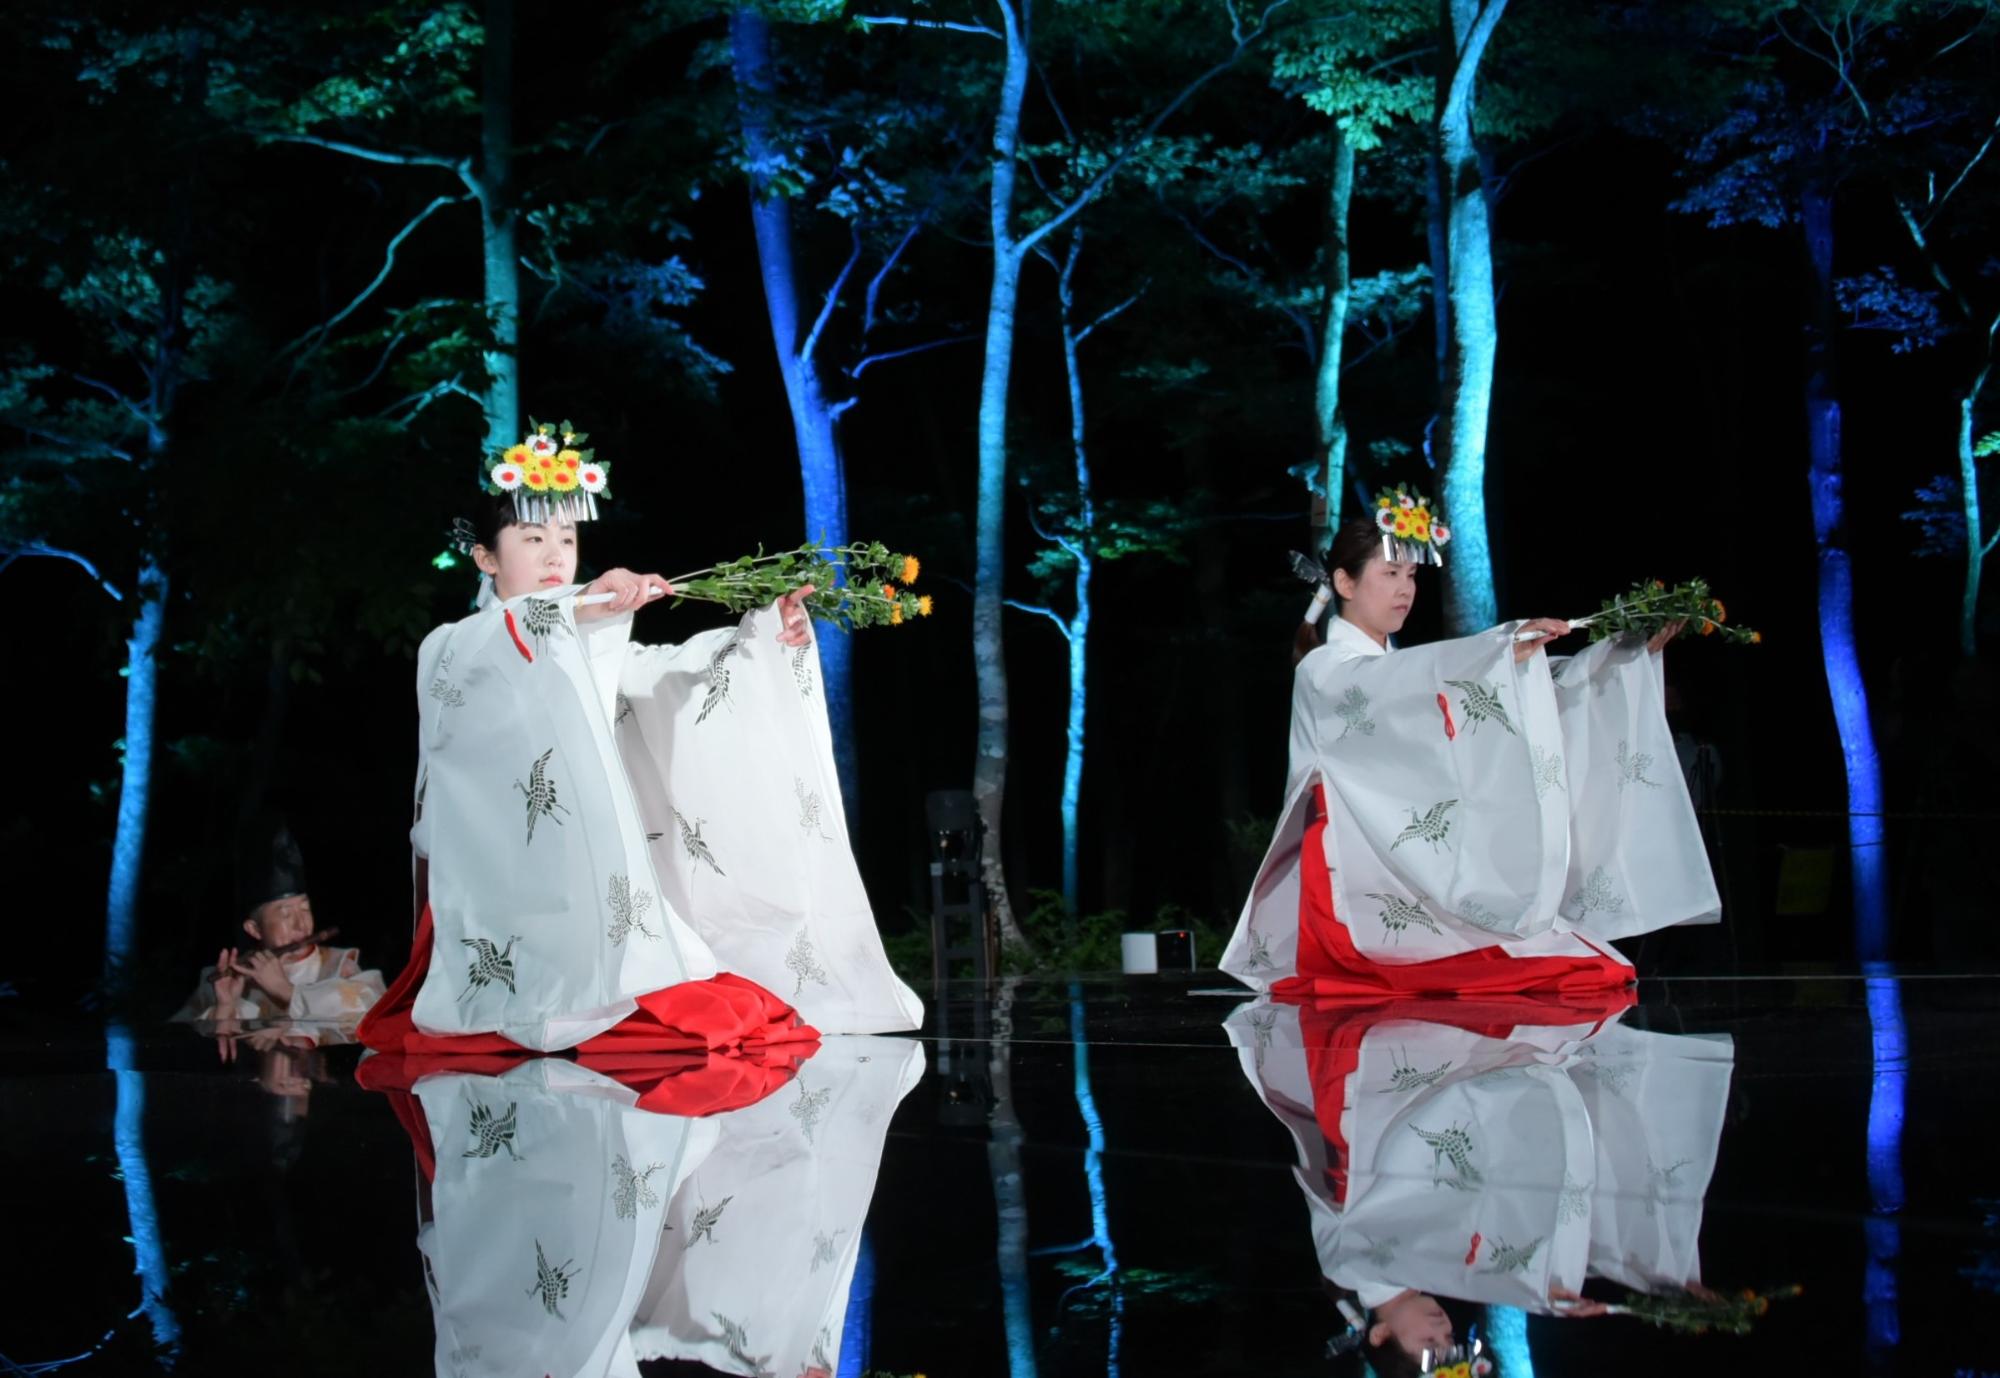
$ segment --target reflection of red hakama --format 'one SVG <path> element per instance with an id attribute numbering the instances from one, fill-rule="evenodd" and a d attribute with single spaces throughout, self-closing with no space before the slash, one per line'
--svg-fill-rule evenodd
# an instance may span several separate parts
<path id="1" fill-rule="evenodd" d="M 1361 953 L 1335 910 L 1331 880 L 1323 845 L 1327 814 L 1323 784 L 1314 786 L 1314 816 L 1307 826 L 1301 843 L 1299 933 L 1295 975 L 1276 981 L 1270 989 L 1273 997 L 1292 1000 L 1393 995 L 1429 995 L 1473 997 L 1519 993 L 1565 993 L 1625 987 L 1634 979 L 1631 967 L 1576 935 L 1596 956 L 1515 956 L 1499 943 L 1467 953 L 1408 964 L 1377 963 Z"/>
<path id="2" fill-rule="evenodd" d="M 619 1023 L 566 1051 L 584 1057 L 672 1053 L 778 1056 L 784 1063 L 807 1056 L 817 1047 L 818 1031 L 800 1021 L 796 1010 L 762 987 L 736 974 L 722 973 L 708 980 L 688 981 L 637 997 L 639 1008 Z M 433 918 L 427 904 L 420 915 L 407 966 L 357 1028 L 357 1040 L 376 1051 L 416 1057 L 535 1053 L 498 1033 L 435 1035 L 418 1031 L 413 1022 L 414 1003 L 428 971 L 433 939 Z"/>

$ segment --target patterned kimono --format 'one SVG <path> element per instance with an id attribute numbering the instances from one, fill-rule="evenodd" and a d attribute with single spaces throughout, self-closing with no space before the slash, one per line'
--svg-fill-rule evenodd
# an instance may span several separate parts
<path id="1" fill-rule="evenodd" d="M 779 645 L 777 614 L 768 609 L 674 647 L 631 645 L 629 615 L 577 624 L 569 587 L 498 603 L 430 634 L 419 653 L 420 754 L 413 849 L 427 863 L 428 895 L 411 964 L 361 1038 L 373 1046 L 404 1051 L 488 1051 L 486 1044 L 438 1045 L 438 1039 L 501 1039 L 494 1048 L 593 1049 L 592 1039 L 644 1029 L 649 1049 L 719 1047 L 778 1036 L 791 1008 L 817 1029 L 844 1032 L 916 1028 L 922 1005 L 889 968 L 847 841 L 813 650 Z"/>
<path id="2" fill-rule="evenodd" d="M 384 993 L 384 983 L 380 971 L 362 967 L 358 949 L 319 945 L 299 956 L 280 959 L 281 968 L 294 990 L 288 1005 L 280 1006 L 268 993 L 246 980 L 243 993 L 230 1008 L 219 1007 L 215 993 L 215 967 L 204 967 L 196 990 L 173 1019 L 182 1022 L 208 1022 L 222 1019 L 270 1021 L 280 1019 L 351 1025 L 360 1019 Z"/>
<path id="3" fill-rule="evenodd" d="M 1335 619 L 1325 644 L 1303 658 L 1295 675 L 1288 791 L 1284 812 L 1221 966 L 1254 988 L 1303 997 L 1396 992 L 1441 994 L 1619 985 L 1632 975 L 1609 941 L 1670 925 L 1717 921 L 1721 905 L 1665 720 L 1660 658 L 1633 641 L 1603 641 L 1568 660 L 1514 659 L 1516 623 L 1471 637 L 1390 653 L 1344 619 Z"/>
<path id="4" fill-rule="evenodd" d="M 1700 1282 L 1699 1235 L 1705 1191 L 1714 1171 L 1733 1068 L 1733 1046 L 1727 1036 L 1678 1036 L 1629 1029 L 1616 1021 L 1625 997 L 1607 991 L 1597 1001 L 1421 1000 L 1371 1007 L 1256 1002 L 1239 1008 L 1225 1023 L 1247 1079 L 1293 1136 L 1321 1271 L 1373 1308 L 1406 1290 L 1549 1313 L 1551 1288 L 1580 1291 L 1586 1276 L 1604 1277 L 1641 1291 L 1664 1291 Z"/>

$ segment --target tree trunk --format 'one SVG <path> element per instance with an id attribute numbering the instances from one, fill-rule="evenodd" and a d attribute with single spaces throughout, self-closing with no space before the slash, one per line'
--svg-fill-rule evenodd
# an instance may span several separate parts
<path id="1" fill-rule="evenodd" d="M 1025 1137 L 1016 1110 L 1011 1084 L 1012 1009 L 1019 976 L 1004 978 L 996 1003 L 989 1052 L 989 1078 L 994 1098 L 989 1131 L 989 1172 L 996 1208 L 997 1259 L 1010 1378 L 1036 1378 L 1037 1370 L 1029 1261 L 1029 1229 L 1022 1157 Z"/>
<path id="2" fill-rule="evenodd" d="M 138 909 L 148 817 L 157 699 L 157 652 L 163 628 L 168 579 L 155 557 L 143 556 L 137 581 L 125 672 L 125 722 L 118 806 L 107 899 L 103 983 L 115 995 L 128 989 L 136 951 Z"/>
<path id="3" fill-rule="evenodd" d="M 140 1303 L 132 1314 L 147 1316 L 157 1357 L 162 1368 L 172 1370 L 181 1350 L 180 1324 L 167 1299 L 170 1278 L 144 1142 L 145 1074 L 136 1068 L 134 1037 L 124 1022 L 114 1020 L 107 1025 L 107 1065 L 115 1082 L 114 1150 L 128 1210 L 128 1236 L 135 1255 L 134 1275 L 140 1279 Z"/>
<path id="4" fill-rule="evenodd" d="M 1442 175 L 1450 319 L 1444 381 L 1442 506 L 1453 533 L 1446 576 L 1446 625 L 1451 635 L 1466 635 L 1493 625 L 1497 616 L 1485 511 L 1485 463 L 1497 335 L 1488 205 L 1474 138 L 1477 69 L 1506 0 L 1445 0 L 1455 59 L 1441 78 L 1435 136 Z"/>
<path id="5" fill-rule="evenodd" d="M 1340 525 L 1346 481 L 1347 430 L 1341 400 L 1341 374 L 1344 358 L 1343 349 L 1351 291 L 1349 244 L 1349 219 L 1355 171 L 1355 150 L 1337 124 L 1332 131 L 1332 163 L 1329 203 L 1327 304 L 1315 391 L 1315 412 L 1322 464 L 1323 505 L 1314 544 L 1323 548 Z"/>
<path id="6" fill-rule="evenodd" d="M 731 17 L 731 40 L 739 109 L 750 166 L 750 209 L 769 321 L 792 420 L 804 494 L 805 538 L 840 546 L 848 541 L 847 494 L 837 422 L 812 354 L 817 341 L 802 343 L 797 271 L 789 203 L 771 194 L 767 169 L 773 158 L 764 105 L 775 85 L 770 25 L 755 9 L 737 9 Z M 824 623 L 815 628 L 839 782 L 850 833 L 858 817 L 858 777 L 853 718 L 851 638 L 838 627 Z"/>
<path id="7" fill-rule="evenodd" d="M 513 200 L 512 157 L 513 48 L 515 24 L 514 0 L 485 0 L 481 104 L 482 126 L 481 155 L 475 182 L 482 223 L 485 308 L 493 341 L 483 355 L 488 377 L 482 396 L 488 451 L 497 451 L 520 440 L 522 424 L 519 348 L 520 290 L 516 211 Z"/>
<path id="8" fill-rule="evenodd" d="M 1061 799 L 1063 896 L 1067 911 L 1074 916 L 1079 910 L 1079 800 L 1086 751 L 1087 657 L 1091 618 L 1095 546 L 1094 494 L 1086 440 L 1085 403 L 1079 358 L 1080 340 L 1074 317 L 1073 275 L 1081 252 L 1082 231 L 1073 231 L 1058 281 L 1059 312 L 1070 413 L 1074 479 L 1079 504 L 1076 536 L 1072 553 L 1075 563 L 1073 582 L 1074 609 L 1067 626 L 1069 698 L 1065 732 L 1066 750 Z"/>
<path id="9" fill-rule="evenodd" d="M 1007 468 L 1006 427 L 1013 341 L 1022 259 L 1012 231 L 1012 209 L 1021 114 L 1030 68 L 1026 8 L 1012 0 L 1000 0 L 1007 53 L 995 119 L 989 210 L 993 243 L 993 265 L 978 423 L 978 480 L 973 637 L 979 715 L 973 791 L 986 830 L 983 875 L 1003 944 L 1027 946 L 1013 915 L 1004 869 L 1002 821 L 1009 746 L 1009 705 L 1003 634 Z"/>
<path id="10" fill-rule="evenodd" d="M 1836 312 L 1833 288 L 1833 203 L 1829 189 L 1810 183 L 1800 194 L 1800 209 L 1809 269 L 1806 341 L 1805 415 L 1809 445 L 1809 486 L 1818 559 L 1818 616 L 1824 666 L 1845 764 L 1856 947 L 1862 962 L 1887 959 L 1886 875 L 1880 768 L 1855 641 L 1852 571 L 1844 509 L 1841 410 L 1835 383 L 1834 346 Z"/>

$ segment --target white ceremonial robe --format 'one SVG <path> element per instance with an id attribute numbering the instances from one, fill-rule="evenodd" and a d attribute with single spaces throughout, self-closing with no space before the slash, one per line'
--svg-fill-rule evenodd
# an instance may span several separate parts
<path id="1" fill-rule="evenodd" d="M 498 1033 L 530 1049 L 571 1048 L 634 1013 L 637 996 L 729 969 L 790 1000 L 807 1022 L 826 1032 L 915 1028 L 922 1004 L 890 971 L 845 837 L 825 720 L 812 648 L 801 657 L 776 642 L 777 614 L 767 609 L 677 647 L 632 646 L 629 615 L 577 624 L 569 587 L 490 606 L 427 636 L 419 655 L 421 750 L 413 847 L 428 865 L 434 932 L 430 968 L 412 1014 L 424 1034 Z M 800 822 L 810 797 L 820 806 L 810 847 Z"/>
<path id="2" fill-rule="evenodd" d="M 1388 652 L 1345 619 L 1334 619 L 1325 644 L 1306 655 L 1295 672 L 1287 797 L 1276 831 L 1220 966 L 1260 991 L 1297 972 L 1301 848 L 1316 786 L 1324 784 L 1328 822 L 1322 841 L 1337 914 L 1364 959 L 1384 965 L 1423 962 L 1502 944 L 1511 956 L 1611 956 L 1606 941 L 1670 925 L 1717 921 L 1721 905 L 1665 720 L 1661 660 L 1638 643 L 1606 640 L 1558 663 L 1539 653 L 1516 663 L 1513 623 L 1470 637 Z"/>
<path id="3" fill-rule="evenodd" d="M 1700 1281 L 1698 1243 L 1704 1196 L 1715 1169 L 1733 1067 L 1733 1044 L 1727 1036 L 1676 1036 L 1632 1030 L 1619 1025 L 1518 1026 L 1505 1039 L 1384 1011 L 1363 1035 L 1354 1067 L 1341 1082 L 1338 1124 L 1347 1146 L 1344 1164 L 1332 1163 L 1310 1069 L 1297 1005 L 1256 1002 L 1239 1008 L 1225 1023 L 1247 1078 L 1265 1104 L 1293 1134 L 1319 1264 L 1324 1275 L 1374 1308 L 1406 1290 L 1551 1314 L 1551 1288 L 1580 1291 L 1586 1276 L 1601 1276 L 1640 1290 L 1676 1289 Z M 1344 1198 L 1328 1184 L 1332 1166 L 1346 1170 Z"/>
<path id="4" fill-rule="evenodd" d="M 832 1378 L 838 1367 L 846 1306 L 889 1124 L 901 1100 L 923 1075 L 924 1050 L 911 1039 L 837 1038 L 825 1042 L 789 1086 L 722 1119 L 719 1145 L 669 1203 L 658 1258 L 632 1333 L 638 1358 L 693 1360 L 717 1371 L 757 1378 L 764 1374 Z"/>
<path id="5" fill-rule="evenodd" d="M 416 1083 L 435 1156 L 430 1216 L 417 1235 L 436 1324 L 435 1370 L 440 1378 L 637 1378 L 629 1327 L 648 1280 L 670 1199 L 718 1142 L 723 1117 L 688 1118 L 639 1110 L 636 1092 L 570 1060 L 526 1059 L 499 1077 L 454 1073 L 427 1075 Z"/>

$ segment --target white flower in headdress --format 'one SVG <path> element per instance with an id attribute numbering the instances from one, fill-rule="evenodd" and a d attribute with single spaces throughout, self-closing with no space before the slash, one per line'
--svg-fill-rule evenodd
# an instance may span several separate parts
<path id="1" fill-rule="evenodd" d="M 523 481 L 523 472 L 519 466 L 509 463 L 501 463 L 491 471 L 492 482 L 503 491 L 510 491 L 519 487 Z"/>
<path id="2" fill-rule="evenodd" d="M 524 442 L 534 454 L 540 457 L 552 457 L 559 452 L 560 446 L 554 437 L 537 433 L 527 437 Z"/>
<path id="3" fill-rule="evenodd" d="M 1393 533 L 1397 518 L 1396 510 L 1392 508 L 1383 508 L 1377 512 L 1377 526 L 1386 533 Z"/>
<path id="4" fill-rule="evenodd" d="M 1408 492 L 1400 492 L 1398 496 L 1399 506 L 1406 510 L 1413 510 L 1417 505 L 1415 500 Z"/>
<path id="5" fill-rule="evenodd" d="M 601 492 L 606 487 L 607 477 L 603 467 L 587 463 L 580 466 L 577 472 L 577 479 L 580 486 L 584 491 L 591 493 Z"/>
<path id="6" fill-rule="evenodd" d="M 1431 541 L 1434 546 L 1441 546 L 1449 542 L 1450 537 L 1450 531 L 1443 523 L 1433 522 L 1430 528 Z"/>

